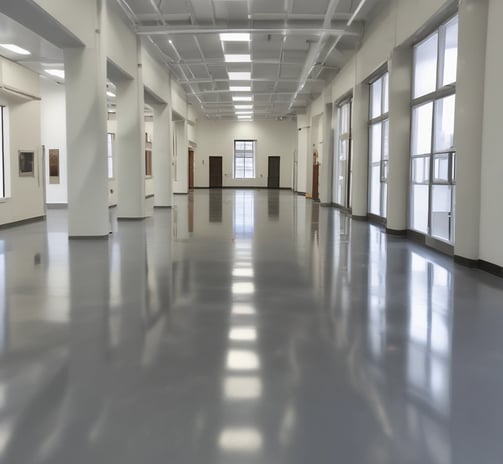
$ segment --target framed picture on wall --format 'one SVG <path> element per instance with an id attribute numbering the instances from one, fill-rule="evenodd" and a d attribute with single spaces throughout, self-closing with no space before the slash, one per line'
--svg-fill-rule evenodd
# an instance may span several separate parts
<path id="1" fill-rule="evenodd" d="M 19 177 L 33 177 L 34 175 L 35 159 L 35 155 L 34 151 L 27 151 L 19 150 Z"/>

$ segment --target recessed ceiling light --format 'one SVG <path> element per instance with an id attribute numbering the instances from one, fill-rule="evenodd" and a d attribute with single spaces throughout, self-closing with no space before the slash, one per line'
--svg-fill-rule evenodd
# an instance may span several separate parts
<path id="1" fill-rule="evenodd" d="M 233 96 L 232 99 L 234 101 L 252 101 L 253 99 L 253 97 L 251 96 Z"/>
<path id="2" fill-rule="evenodd" d="M 220 33 L 220 40 L 226 42 L 226 41 L 245 42 L 250 42 L 250 33 Z"/>
<path id="3" fill-rule="evenodd" d="M 225 54 L 224 56 L 225 62 L 229 63 L 244 62 L 251 62 L 251 58 L 250 54 Z"/>
<path id="4" fill-rule="evenodd" d="M 20 55 L 31 55 L 31 53 L 27 50 L 20 47 L 14 44 L 0 44 L 0 48 L 1 47 L 7 50 Z"/>
<path id="5" fill-rule="evenodd" d="M 46 69 L 45 72 L 50 75 L 56 77 L 63 79 L 65 78 L 65 74 L 64 70 L 52 69 Z"/>
<path id="6" fill-rule="evenodd" d="M 236 111 L 235 114 L 238 115 L 252 115 L 253 113 L 253 111 L 248 110 L 246 111 Z"/>
<path id="7" fill-rule="evenodd" d="M 236 117 L 240 120 L 251 120 L 252 118 L 252 116 L 250 115 L 246 116 L 248 115 L 239 115 Z"/>
<path id="8" fill-rule="evenodd" d="M 232 92 L 250 92 L 251 90 L 251 86 L 230 86 L 229 90 Z"/>
<path id="9" fill-rule="evenodd" d="M 116 97 L 116 94 L 112 93 L 114 92 L 108 91 L 106 92 L 107 96 L 114 98 L 112 97 Z"/>
<path id="10" fill-rule="evenodd" d="M 228 72 L 229 80 L 250 80 L 251 78 L 251 72 Z"/>
<path id="11" fill-rule="evenodd" d="M 253 108 L 253 105 L 235 105 L 235 109 L 238 110 L 248 110 Z"/>

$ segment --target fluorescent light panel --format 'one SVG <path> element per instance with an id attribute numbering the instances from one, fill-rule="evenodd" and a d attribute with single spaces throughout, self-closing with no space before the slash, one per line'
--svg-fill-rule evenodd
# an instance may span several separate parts
<path id="1" fill-rule="evenodd" d="M 251 58 L 250 54 L 225 54 L 224 56 L 225 62 L 230 63 L 236 63 L 251 62 Z"/>
<path id="2" fill-rule="evenodd" d="M 233 96 L 232 99 L 234 101 L 240 101 L 249 102 L 253 101 L 253 97 L 251 96 Z"/>
<path id="3" fill-rule="evenodd" d="M 224 42 L 230 41 L 235 42 L 250 42 L 250 33 L 220 33 L 220 40 Z"/>
<path id="4" fill-rule="evenodd" d="M 229 80 L 250 80 L 251 78 L 251 72 L 228 72 Z"/>
<path id="5" fill-rule="evenodd" d="M 252 118 L 252 117 L 250 114 L 249 116 L 243 115 L 239 115 L 236 117 L 240 120 L 251 120 Z"/>
<path id="6" fill-rule="evenodd" d="M 246 111 L 235 111 L 235 114 L 238 115 L 252 115 L 253 113 L 253 111 L 248 110 Z"/>
<path id="7" fill-rule="evenodd" d="M 251 86 L 230 86 L 229 90 L 232 92 L 250 92 L 251 90 Z"/>
<path id="8" fill-rule="evenodd" d="M 112 97 L 116 97 L 116 96 L 113 92 L 109 91 L 106 92 L 107 96 L 114 98 Z"/>
<path id="9" fill-rule="evenodd" d="M 52 69 L 46 69 L 45 72 L 50 75 L 56 77 L 63 79 L 64 79 L 65 75 L 65 74 L 64 70 Z"/>
<path id="10" fill-rule="evenodd" d="M 253 108 L 253 105 L 235 105 L 235 109 L 238 110 L 249 110 Z"/>
<path id="11" fill-rule="evenodd" d="M 11 52 L 21 55 L 32 55 L 29 51 L 14 44 L 0 44 L 0 48 L 1 47 Z"/>

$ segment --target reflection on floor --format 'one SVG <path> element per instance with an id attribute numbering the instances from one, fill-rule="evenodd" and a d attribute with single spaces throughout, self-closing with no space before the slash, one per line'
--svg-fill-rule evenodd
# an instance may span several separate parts
<path id="1" fill-rule="evenodd" d="M 0 230 L 0 464 L 113 464 L 164 463 L 183 464 L 250 463 L 263 464 L 347 463 L 364 464 L 502 464 L 503 401 L 503 281 L 487 274 L 457 266 L 448 258 L 399 238 L 386 236 L 380 228 L 351 220 L 343 214 L 288 192 L 257 190 L 196 191 L 188 197 L 177 196 L 173 210 L 160 210 L 143 222 L 113 222 L 111 240 L 67 240 L 65 210 L 50 210 L 47 222 Z"/>

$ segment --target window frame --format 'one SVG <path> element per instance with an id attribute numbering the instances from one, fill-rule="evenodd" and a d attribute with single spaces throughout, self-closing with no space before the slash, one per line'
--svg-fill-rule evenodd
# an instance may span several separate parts
<path id="1" fill-rule="evenodd" d="M 456 170 L 455 162 L 456 158 L 456 150 L 454 146 L 440 150 L 435 150 L 435 132 L 437 120 L 437 106 L 442 100 L 451 96 L 456 97 L 456 82 L 443 85 L 442 81 L 444 68 L 446 47 L 446 32 L 449 26 L 454 20 L 459 18 L 457 12 L 443 22 L 434 30 L 413 45 L 412 81 L 411 96 L 411 126 L 409 156 L 409 209 L 408 220 L 409 228 L 420 233 L 425 233 L 412 227 L 412 220 L 414 213 L 412 206 L 412 191 L 414 185 L 423 185 L 428 187 L 428 207 L 427 230 L 426 235 L 441 241 L 447 240 L 432 234 L 432 207 L 433 199 L 432 195 L 434 186 L 451 186 L 451 207 L 448 243 L 453 245 L 455 238 L 455 217 L 454 202 L 456 180 L 455 176 Z M 437 34 L 437 48 L 435 90 L 415 98 L 416 67 L 416 49 Z M 414 126 L 414 112 L 418 107 L 432 103 L 430 151 L 426 153 L 413 154 Z M 428 179 L 422 182 L 414 182 L 414 172 L 413 167 L 414 161 L 421 158 L 429 160 Z M 448 179 L 435 178 L 435 171 L 434 160 L 446 154 L 448 158 Z M 459 48 L 459 41 L 457 47 Z"/>
<path id="2" fill-rule="evenodd" d="M 387 193 L 388 174 L 387 176 L 389 165 L 389 72 L 387 67 L 377 75 L 368 81 L 369 95 L 368 126 L 369 141 L 368 148 L 368 161 L 369 165 L 368 170 L 368 209 L 369 214 L 376 215 L 370 211 L 371 203 L 371 176 L 373 167 L 379 165 L 379 175 L 380 203 L 379 208 L 380 212 L 377 216 L 383 219 L 387 218 L 387 198 L 384 198 L 384 189 Z M 375 125 L 380 125 L 380 158 L 379 162 L 372 162 L 373 136 L 372 132 Z M 377 81 L 381 81 L 380 96 L 380 111 L 377 116 L 373 116 L 373 86 Z M 388 132 L 388 152 L 385 158 L 385 129 L 386 124 Z"/>
<path id="3" fill-rule="evenodd" d="M 233 178 L 238 180 L 251 179 L 256 179 L 256 149 L 257 141 L 254 139 L 234 139 L 233 146 Z M 240 150 L 238 155 L 236 147 L 237 143 L 251 143 L 252 148 L 251 152 L 252 156 L 246 156 L 247 153 L 250 153 L 250 150 L 246 149 Z M 251 158 L 252 162 L 252 176 L 246 176 L 247 169 L 246 168 L 246 160 Z M 239 169 L 236 162 L 237 158 L 243 159 L 244 163 L 242 170 L 242 175 L 238 175 L 237 170 Z M 239 154 L 242 152 L 242 155 Z"/>

